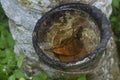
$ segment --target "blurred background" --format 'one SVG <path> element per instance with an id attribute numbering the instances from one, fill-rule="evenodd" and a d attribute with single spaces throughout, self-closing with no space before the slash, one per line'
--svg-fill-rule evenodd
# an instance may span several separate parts
<path id="1" fill-rule="evenodd" d="M 10 32 L 8 24 L 8 19 L 5 14 L 2 8 L 1 3 L 0 6 L 0 80 L 27 80 L 25 79 L 30 80 L 30 79 L 33 80 L 51 80 L 49 79 L 48 79 L 45 73 L 44 73 L 40 76 L 32 75 L 34 76 L 27 77 L 24 73 L 20 68 L 22 64 L 23 60 L 23 55 L 20 55 L 19 59 L 17 60 L 16 60 L 14 52 L 14 41 Z M 120 0 L 113 0 L 112 4 L 113 10 L 112 14 L 110 18 L 111 23 L 112 27 L 111 27 L 115 35 L 115 39 L 117 46 L 119 57 L 120 59 Z M 86 80 L 85 76 L 81 77 L 77 80 Z"/>

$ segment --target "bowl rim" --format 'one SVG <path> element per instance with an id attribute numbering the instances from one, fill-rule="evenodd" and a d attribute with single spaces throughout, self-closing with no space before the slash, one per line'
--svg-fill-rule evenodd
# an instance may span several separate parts
<path id="1" fill-rule="evenodd" d="M 60 69 L 64 70 L 70 68 L 74 68 L 78 67 L 78 66 L 83 68 L 83 66 L 87 63 L 88 65 L 95 64 L 92 62 L 91 64 L 91 61 L 95 60 L 95 58 L 102 54 L 106 48 L 107 43 L 111 36 L 110 29 L 110 23 L 106 16 L 105 15 L 101 10 L 95 7 L 88 4 L 78 3 L 66 3 L 68 4 L 63 4 L 58 6 L 47 12 L 46 13 L 46 14 L 42 16 L 43 17 L 39 19 L 35 26 L 32 37 L 33 45 L 33 46 L 35 50 L 35 51 L 39 57 L 40 61 L 42 61 L 46 64 L 54 68 Z M 63 11 L 64 10 L 74 10 L 83 11 L 89 14 L 96 22 L 97 23 L 100 30 L 100 35 L 101 39 L 100 44 L 93 50 L 94 51 L 89 53 L 89 54 L 82 58 L 73 60 L 73 61 L 66 62 L 62 62 L 49 58 L 40 48 L 38 44 L 38 40 L 37 39 L 39 28 L 40 26 L 43 22 L 49 15 L 59 11 Z M 84 64 L 83 61 L 86 60 L 86 61 Z"/>

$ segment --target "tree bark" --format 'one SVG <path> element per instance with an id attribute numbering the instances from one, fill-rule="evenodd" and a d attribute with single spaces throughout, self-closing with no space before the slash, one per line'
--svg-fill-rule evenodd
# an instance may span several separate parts
<path id="1" fill-rule="evenodd" d="M 69 77 L 75 79 L 74 76 L 75 74 L 78 78 L 79 75 L 73 73 L 69 73 L 67 74 L 55 69 L 48 66 L 42 62 L 40 62 L 37 55 L 34 50 L 32 42 L 32 33 L 37 21 L 41 18 L 41 16 L 54 7 L 60 4 L 67 3 L 72 3 L 72 2 L 89 4 L 95 6 L 101 10 L 107 16 L 108 20 L 111 14 L 112 10 L 111 4 L 112 0 L 31 0 L 33 1 L 25 0 L 1 0 L 1 3 L 4 10 L 9 19 L 9 24 L 10 30 L 15 41 L 15 45 L 14 50 L 16 54 L 17 58 L 18 57 L 20 52 L 23 52 L 25 56 L 24 61 L 22 68 L 26 73 L 26 74 L 30 76 L 34 74 L 40 75 L 42 70 L 46 71 L 48 75 L 49 76 L 55 78 L 65 77 L 64 80 L 69 80 Z M 99 66 L 98 64 L 94 71 L 86 73 L 82 72 L 81 71 L 81 75 L 85 75 L 87 75 L 87 79 L 90 80 L 120 80 L 120 76 L 118 64 L 118 58 L 116 50 L 116 46 L 114 41 L 114 37 L 112 36 L 107 45 L 106 49 L 99 62 Z"/>
<path id="2" fill-rule="evenodd" d="M 94 73 L 87 74 L 87 79 L 90 80 L 119 80 L 120 78 L 120 74 L 118 64 L 118 55 L 116 51 L 116 46 L 114 41 L 113 36 L 112 36 L 107 45 L 106 50 L 103 57 L 102 56 L 101 61 L 96 69 L 97 70 L 92 72 Z"/>

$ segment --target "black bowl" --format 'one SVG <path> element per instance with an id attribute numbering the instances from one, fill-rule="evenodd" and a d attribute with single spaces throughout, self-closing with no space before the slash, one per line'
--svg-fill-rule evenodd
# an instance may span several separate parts
<path id="1" fill-rule="evenodd" d="M 65 70 L 74 69 L 78 68 L 78 67 L 82 69 L 83 68 L 87 67 L 91 65 L 95 65 L 96 61 L 96 57 L 97 58 L 101 55 L 102 55 L 106 47 L 106 45 L 108 41 L 109 40 L 111 35 L 110 32 L 110 24 L 108 20 L 105 15 L 105 14 L 102 13 L 101 10 L 100 10 L 95 7 L 88 4 L 74 3 L 69 3 L 67 4 L 63 4 L 54 8 L 46 13 L 42 18 L 37 21 L 39 22 L 37 22 L 33 32 L 33 38 L 32 36 L 33 41 L 33 45 L 35 50 L 39 57 L 40 61 L 41 61 L 48 65 L 49 66 L 50 66 L 56 69 Z M 44 37 L 43 35 L 45 34 L 48 28 L 48 26 L 41 26 L 46 23 L 43 22 L 47 20 L 48 20 L 47 24 L 48 22 L 51 26 L 51 22 L 50 24 L 49 20 L 52 20 L 53 14 L 58 13 L 62 11 L 68 11 L 66 10 L 73 11 L 83 11 L 88 14 L 94 19 L 98 26 L 100 31 L 100 44 L 94 49 L 95 50 L 89 53 L 89 54 L 82 58 L 73 60 L 74 61 L 65 62 L 61 62 L 54 59 L 52 59 L 44 53 L 40 47 L 39 46 L 39 36 Z M 84 63 L 83 60 L 86 60 Z"/>

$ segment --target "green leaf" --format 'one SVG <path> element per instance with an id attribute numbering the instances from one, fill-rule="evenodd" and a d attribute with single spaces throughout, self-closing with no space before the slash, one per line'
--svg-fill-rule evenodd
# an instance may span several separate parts
<path id="1" fill-rule="evenodd" d="M 120 38 L 119 38 L 115 40 L 117 41 L 115 42 L 120 42 Z"/>
<path id="2" fill-rule="evenodd" d="M 41 80 L 41 77 L 39 76 L 34 75 L 32 78 L 32 80 Z"/>
<path id="3" fill-rule="evenodd" d="M 13 49 L 14 47 L 14 41 L 11 35 L 9 35 L 8 38 L 9 39 L 8 42 L 8 47 Z"/>
<path id="4" fill-rule="evenodd" d="M 8 74 L 0 70 L 0 80 L 8 80 Z"/>
<path id="5" fill-rule="evenodd" d="M 17 64 L 18 68 L 21 68 L 24 58 L 24 57 L 23 53 L 20 53 L 20 55 L 18 59 Z"/>
<path id="6" fill-rule="evenodd" d="M 115 22 L 119 19 L 115 16 L 113 16 L 112 18 L 111 16 L 111 21 L 114 22 Z"/>
<path id="7" fill-rule="evenodd" d="M 22 77 L 18 80 L 26 80 L 24 79 L 26 78 Z"/>
<path id="8" fill-rule="evenodd" d="M 11 75 L 8 79 L 9 80 L 15 80 L 15 78 L 16 80 L 15 75 Z"/>
<path id="9" fill-rule="evenodd" d="M 80 76 L 78 80 L 87 80 L 85 76 Z"/>
<path id="10" fill-rule="evenodd" d="M 114 6 L 112 7 L 119 8 L 120 5 L 119 4 L 120 1 L 118 0 L 113 0 L 112 5 Z"/>
<path id="11" fill-rule="evenodd" d="M 16 78 L 20 79 L 21 78 L 25 77 L 24 73 L 20 70 L 15 70 L 14 74 Z"/>
<path id="12" fill-rule="evenodd" d="M 15 55 L 11 49 L 5 49 L 5 51 L 7 62 L 7 66 L 9 69 L 10 70 L 14 68 L 15 68 L 16 64 L 16 60 Z"/>
<path id="13" fill-rule="evenodd" d="M 45 72 L 43 72 L 41 78 L 41 80 L 47 80 L 47 76 Z"/>
<path id="14" fill-rule="evenodd" d="M 43 72 L 41 76 L 35 75 L 33 75 L 32 80 L 47 80 L 47 76 L 45 72 Z"/>

